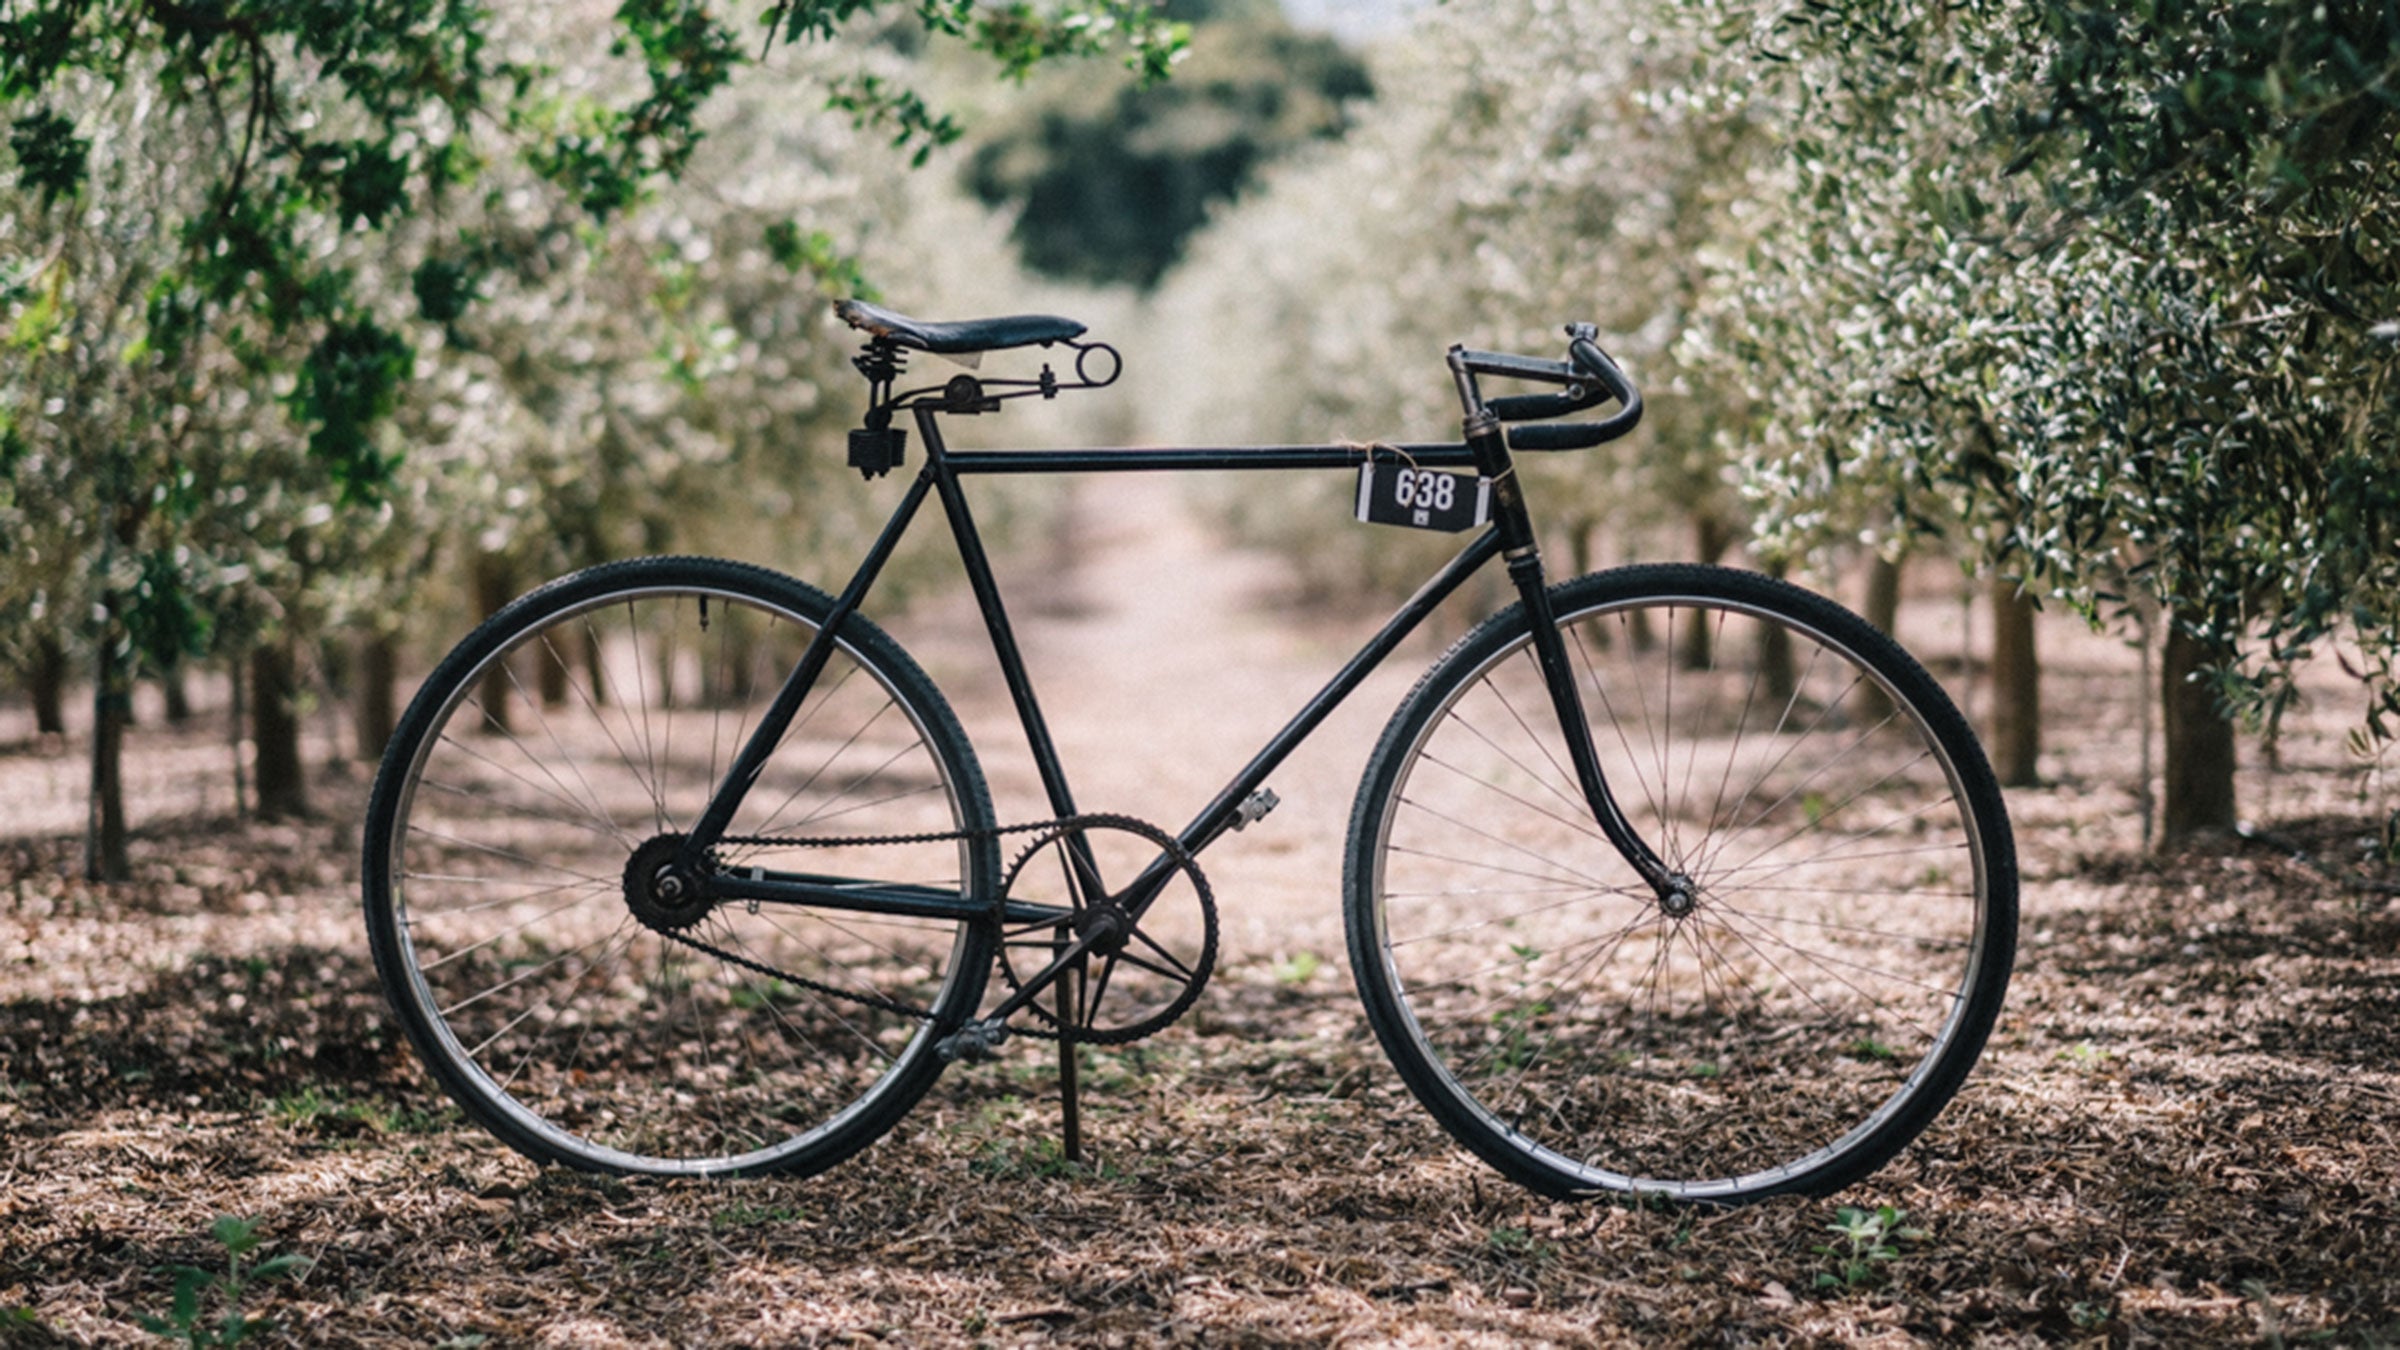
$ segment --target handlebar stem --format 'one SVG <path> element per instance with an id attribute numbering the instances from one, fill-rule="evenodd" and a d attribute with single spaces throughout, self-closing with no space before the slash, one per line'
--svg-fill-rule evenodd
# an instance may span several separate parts
<path id="1" fill-rule="evenodd" d="M 1461 344 L 1455 344 L 1448 350 L 1447 359 L 1462 404 L 1462 413 L 1471 425 L 1479 414 L 1486 411 L 1474 370 L 1470 363 L 1474 355 Z"/>

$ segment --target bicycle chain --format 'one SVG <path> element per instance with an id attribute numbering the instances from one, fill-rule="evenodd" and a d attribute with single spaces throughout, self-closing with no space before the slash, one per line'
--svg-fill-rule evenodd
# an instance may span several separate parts
<path id="1" fill-rule="evenodd" d="M 887 847 L 911 844 L 996 840 L 1007 835 L 1118 824 L 1135 819 L 1119 815 L 1090 813 L 1035 822 L 967 830 L 898 835 L 831 837 L 785 837 L 751 836 L 723 838 L 720 844 L 768 848 L 797 847 Z M 723 949 L 680 931 L 653 930 L 668 938 L 734 966 L 818 994 L 850 1001 L 871 1009 L 926 1021 L 945 1033 L 963 1024 L 938 1019 L 931 1009 L 874 994 L 840 987 L 793 974 Z M 1046 1026 L 1010 1027 L 1012 1034 L 1052 1041 L 1067 1039 L 1061 1031 Z M 998 915 L 1005 900 L 1005 893 L 994 902 L 994 914 Z"/>

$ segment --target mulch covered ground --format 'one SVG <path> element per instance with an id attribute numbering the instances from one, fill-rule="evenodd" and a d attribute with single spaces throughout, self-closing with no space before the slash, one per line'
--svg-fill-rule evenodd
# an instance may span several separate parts
<path id="1" fill-rule="evenodd" d="M 536 1169 L 459 1120 L 421 1075 L 383 1010 L 350 908 L 350 845 L 334 783 L 323 822 L 240 830 L 198 819 L 145 834 L 140 882 L 107 890 L 74 883 L 75 845 L 55 837 L 0 844 L 0 1343 L 116 1345 L 154 1340 L 140 1319 L 176 1320 L 176 1266 L 226 1268 L 219 1218 L 255 1223 L 247 1264 L 299 1254 L 310 1266 L 239 1291 L 262 1344 L 390 1345 L 1995 1343 L 2380 1345 L 2400 1342 L 2400 917 L 2387 890 L 2340 883 L 2373 823 L 2340 815 L 2277 822 L 2273 837 L 2153 861 L 2120 846 L 2079 852 L 2090 810 L 2073 782 L 2014 798 L 2030 872 L 2023 958 L 2001 1031 L 1963 1096 L 1903 1158 L 1849 1194 L 1712 1214 L 1532 1200 L 1447 1145 L 1380 1061 L 1338 966 L 1253 959 L 1223 971 L 1196 1014 L 1149 1044 L 1084 1058 L 1086 1162 L 1060 1160 L 1050 1047 L 1017 1041 L 999 1064 L 953 1071 L 901 1130 L 858 1160 L 815 1180 L 633 1185 Z M 1842 1207 L 1903 1212 L 1881 1243 L 1836 1235 Z M 208 1327 L 234 1310 L 219 1284 L 195 1308 Z"/>

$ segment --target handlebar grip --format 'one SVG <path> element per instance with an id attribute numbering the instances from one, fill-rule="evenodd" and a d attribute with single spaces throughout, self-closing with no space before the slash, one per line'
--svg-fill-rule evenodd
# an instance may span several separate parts
<path id="1" fill-rule="evenodd" d="M 1615 414 L 1598 422 L 1514 427 L 1507 434 L 1511 449 L 1530 451 L 1559 451 L 1591 448 L 1627 434 L 1639 423 L 1644 410 L 1641 394 L 1623 370 L 1592 341 L 1579 335 L 1570 344 L 1570 360 L 1624 406 Z M 1578 406 L 1588 406 L 1601 400 L 1594 398 Z M 1536 396 L 1560 400 L 1565 396 Z"/>
<path id="2" fill-rule="evenodd" d="M 1507 434 L 1508 447 L 1517 451 L 1567 451 L 1593 448 L 1610 439 L 1612 434 L 1607 422 L 1530 425 L 1510 428 Z"/>
<path id="3" fill-rule="evenodd" d="M 1586 409 L 1608 400 L 1612 396 L 1606 388 L 1594 386 L 1579 398 L 1561 394 L 1514 395 L 1488 399 L 1485 406 L 1503 422 L 1546 420 Z"/>

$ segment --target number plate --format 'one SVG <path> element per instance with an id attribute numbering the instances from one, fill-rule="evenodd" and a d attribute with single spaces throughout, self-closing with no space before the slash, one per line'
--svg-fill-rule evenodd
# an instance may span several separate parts
<path id="1" fill-rule="evenodd" d="M 1359 521 L 1452 532 L 1463 531 L 1489 520 L 1489 481 L 1473 475 L 1412 468 L 1392 462 L 1370 462 L 1361 466 L 1356 514 Z"/>

